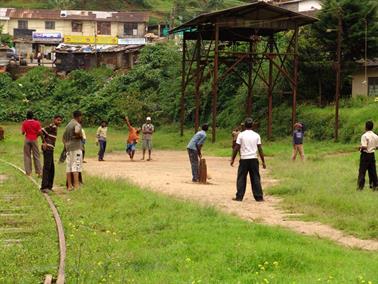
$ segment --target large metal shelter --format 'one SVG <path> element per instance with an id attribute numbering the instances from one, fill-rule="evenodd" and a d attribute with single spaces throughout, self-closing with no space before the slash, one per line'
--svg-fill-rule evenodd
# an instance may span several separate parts
<path id="1" fill-rule="evenodd" d="M 292 121 L 294 125 L 296 118 L 296 106 L 298 74 L 298 33 L 300 27 L 317 21 L 317 19 L 263 2 L 254 3 L 223 10 L 211 13 L 203 14 L 170 31 L 170 33 L 183 33 L 182 79 L 181 102 L 181 136 L 183 134 L 185 115 L 185 99 L 188 85 L 190 81 L 195 81 L 195 130 L 199 128 L 201 93 L 201 86 L 206 78 L 212 78 L 212 139 L 214 143 L 216 136 L 218 89 L 223 80 L 230 74 L 234 72 L 248 90 L 245 112 L 249 117 L 252 113 L 252 106 L 253 88 L 258 77 L 265 84 L 268 90 L 268 137 L 272 138 L 272 121 L 273 91 L 279 76 L 283 76 L 289 81 L 292 92 Z M 291 39 L 282 52 L 277 43 L 275 35 L 282 31 L 292 32 Z M 244 78 L 238 71 L 236 67 L 241 64 L 246 64 L 248 68 L 248 78 Z M 226 47 L 232 45 L 239 45 L 243 44 L 249 47 L 242 51 Z M 195 46 L 191 55 L 188 46 L 188 41 L 195 41 Z M 269 64 L 267 76 L 262 68 L 264 61 Z M 221 75 L 219 69 L 220 64 L 226 65 Z M 262 44 L 266 47 L 262 49 L 256 47 Z M 207 67 L 209 74 L 204 74 Z M 277 70 L 274 75 L 273 68 Z"/>

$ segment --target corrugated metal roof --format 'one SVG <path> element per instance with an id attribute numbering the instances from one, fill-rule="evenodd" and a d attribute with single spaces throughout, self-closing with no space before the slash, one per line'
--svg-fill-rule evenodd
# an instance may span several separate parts
<path id="1" fill-rule="evenodd" d="M 317 21 L 316 18 L 307 16 L 300 13 L 295 12 L 264 2 L 257 2 L 249 4 L 210 13 L 203 14 L 193 19 L 170 31 L 172 33 L 190 29 L 195 29 L 198 27 L 218 24 L 222 27 L 226 27 L 232 29 L 240 28 L 247 29 L 271 30 L 269 31 L 274 32 L 290 29 L 295 26 L 303 26 Z"/>
<path id="2" fill-rule="evenodd" d="M 58 53 L 91 53 L 102 52 L 106 53 L 113 52 L 126 52 L 130 50 L 140 49 L 144 47 L 144 45 L 96 45 L 98 46 L 93 45 L 89 45 L 67 44 L 61 43 L 56 49 L 57 54 Z"/>
<path id="3" fill-rule="evenodd" d="M 22 9 L 8 8 L 6 11 L 6 16 L 12 19 L 30 19 L 53 20 L 80 20 L 101 21 L 124 22 L 148 22 L 149 17 L 148 13 L 140 12 L 117 12 L 95 11 L 69 10 L 57 10 L 35 9 Z"/>

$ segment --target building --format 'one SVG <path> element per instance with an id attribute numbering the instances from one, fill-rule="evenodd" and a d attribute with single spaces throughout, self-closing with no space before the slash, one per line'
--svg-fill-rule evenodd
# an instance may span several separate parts
<path id="1" fill-rule="evenodd" d="M 378 60 L 371 60 L 373 61 L 368 61 L 366 67 L 366 72 L 363 64 L 352 76 L 352 97 L 361 96 L 370 96 L 378 98 Z"/>
<path id="2" fill-rule="evenodd" d="M 13 36 L 16 48 L 20 52 L 30 54 L 35 54 L 40 51 L 47 55 L 58 45 L 63 42 L 73 44 L 104 44 L 108 45 L 127 44 L 140 44 L 145 42 L 144 36 L 147 30 L 147 26 L 149 18 L 147 13 L 141 12 L 116 12 L 94 11 L 62 10 L 37 10 L 6 8 L 0 8 L 0 23 L 3 27 L 3 33 L 7 33 Z"/>
<path id="3" fill-rule="evenodd" d="M 303 13 L 315 13 L 321 9 L 321 1 L 319 0 L 293 0 L 289 1 L 281 1 L 279 4 L 280 7 L 296 12 Z"/>
<path id="4" fill-rule="evenodd" d="M 262 1 L 277 5 L 283 8 L 299 13 L 301 13 L 312 16 L 315 16 L 318 11 L 322 8 L 321 4 L 321 0 L 262 0 Z"/>
<path id="5" fill-rule="evenodd" d="M 56 49 L 56 59 L 55 63 L 57 71 L 67 73 L 77 69 L 89 69 L 101 66 L 105 66 L 113 70 L 120 69 L 131 69 L 135 63 L 140 50 L 145 45 L 103 45 L 95 47 L 92 45 L 83 45 L 61 44 Z"/>

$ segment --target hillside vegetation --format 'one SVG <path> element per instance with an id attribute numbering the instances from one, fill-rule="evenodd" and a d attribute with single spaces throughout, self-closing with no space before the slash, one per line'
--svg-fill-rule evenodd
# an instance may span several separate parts
<path id="1" fill-rule="evenodd" d="M 113 125 L 123 125 L 123 116 L 128 115 L 133 122 L 142 123 L 146 115 L 153 116 L 155 123 L 162 125 L 178 123 L 180 108 L 180 72 L 179 67 L 180 55 L 175 44 L 158 44 L 148 46 L 143 49 L 140 55 L 138 64 L 126 74 L 120 73 L 104 68 L 94 69 L 89 71 L 77 70 L 62 78 L 58 76 L 48 68 L 41 67 L 35 68 L 19 79 L 14 81 L 8 74 L 0 74 L 0 104 L 4 107 L 0 108 L 0 121 L 13 121 L 18 122 L 24 119 L 25 114 L 28 109 L 33 109 L 40 120 L 48 120 L 58 112 L 69 118 L 73 109 L 80 109 L 85 112 L 86 124 L 94 125 L 103 119 L 107 120 Z M 352 143 L 357 142 L 365 121 L 369 119 L 378 121 L 377 103 L 372 98 L 362 98 L 342 100 L 340 121 L 341 127 L 340 136 L 341 142 Z M 334 109 L 332 105 L 320 108 L 315 105 L 303 104 L 298 107 L 297 115 L 300 121 L 304 122 L 308 130 L 307 137 L 314 140 L 322 141 L 333 138 Z M 245 101 L 246 92 L 242 88 L 234 95 L 226 88 L 221 88 L 218 103 L 218 126 L 222 128 L 231 129 L 240 123 L 245 117 L 244 111 L 240 111 L 240 107 Z M 285 137 L 291 133 L 291 103 L 277 100 L 273 113 L 273 137 Z M 262 90 L 254 96 L 253 118 L 260 124 L 259 132 L 264 136 L 266 129 L 267 102 L 265 92 Z M 201 117 L 201 122 L 211 121 L 211 96 L 205 93 L 202 98 Z M 193 126 L 194 101 L 193 97 L 188 95 L 194 91 L 189 88 L 186 103 L 186 125 Z"/>
<path id="2" fill-rule="evenodd" d="M 114 0 L 103 1 L 95 0 L 58 0 L 38 1 L 34 0 L 30 1 L 22 0 L 0 0 L 0 7 L 28 8 L 37 9 L 60 9 L 64 8 L 73 9 L 102 10 L 147 10 L 152 12 L 152 14 L 166 15 L 171 13 L 173 7 L 176 6 L 176 12 L 181 14 L 182 10 L 190 11 L 193 14 L 197 14 L 203 10 L 214 10 L 243 4 L 246 1 L 234 0 L 201 0 L 197 1 L 169 0 L 128 0 L 130 1 Z"/>

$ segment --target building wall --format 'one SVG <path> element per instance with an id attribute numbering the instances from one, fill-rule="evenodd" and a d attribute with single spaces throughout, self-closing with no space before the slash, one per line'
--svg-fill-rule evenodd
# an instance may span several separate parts
<path id="1" fill-rule="evenodd" d="M 280 7 L 296 12 L 305 12 L 319 10 L 321 9 L 321 1 L 319 0 L 300 0 L 298 1 L 286 1 L 281 4 L 279 4 Z"/>
<path id="2" fill-rule="evenodd" d="M 298 12 L 299 8 L 299 3 L 297 2 L 293 3 L 286 3 L 279 6 L 288 10 L 295 11 L 293 12 Z"/>
<path id="3" fill-rule="evenodd" d="M 97 22 L 93 21 L 82 21 L 83 27 L 81 32 L 72 32 L 72 20 L 50 20 L 55 22 L 55 30 L 45 30 L 45 20 L 34 20 L 28 19 L 28 29 L 35 30 L 42 33 L 55 32 L 60 32 L 64 35 L 75 35 L 90 36 L 94 36 L 97 29 Z M 116 37 L 124 37 L 124 23 L 112 22 L 111 25 L 111 36 Z M 4 20 L 4 34 L 9 32 L 12 36 L 14 33 L 14 29 L 18 29 L 18 19 L 12 19 L 8 21 L 8 23 Z M 146 31 L 145 32 L 146 24 L 144 23 L 138 23 L 138 35 L 134 37 L 142 37 L 145 35 Z M 133 37 L 132 35 L 127 37 Z"/>
<path id="4" fill-rule="evenodd" d="M 117 29 L 117 33 L 118 37 L 122 38 L 123 37 L 144 37 L 144 36 L 146 33 L 146 24 L 144 23 L 138 23 L 138 32 L 136 36 L 132 36 L 128 35 L 129 36 L 124 35 L 124 23 L 118 23 Z"/>
<path id="5" fill-rule="evenodd" d="M 298 12 L 302 12 L 314 10 L 320 10 L 321 8 L 321 3 L 320 1 L 312 0 L 305 0 L 303 1 L 299 1 L 299 3 Z"/>
<path id="6" fill-rule="evenodd" d="M 8 21 L 6 20 L 0 20 L 0 26 L 4 27 L 3 28 L 3 33 L 6 34 L 8 33 Z"/>
<path id="7" fill-rule="evenodd" d="M 368 94 L 368 85 L 366 81 L 366 84 L 362 83 L 365 79 L 365 74 L 363 70 L 360 71 L 355 73 L 352 77 L 352 96 L 355 97 L 360 95 L 367 96 Z M 372 69 L 374 70 L 369 69 L 368 72 L 367 76 L 370 77 L 378 77 L 378 69 Z"/>

